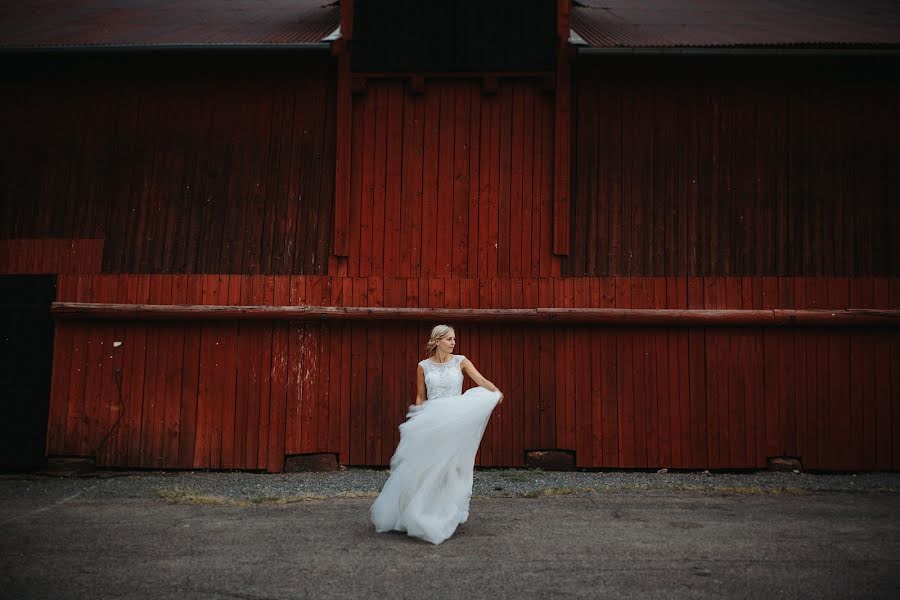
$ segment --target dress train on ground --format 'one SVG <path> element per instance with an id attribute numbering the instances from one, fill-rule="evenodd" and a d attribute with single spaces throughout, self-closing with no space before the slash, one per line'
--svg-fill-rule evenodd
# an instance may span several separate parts
<path id="1" fill-rule="evenodd" d="M 398 530 L 438 545 L 450 537 L 459 525 L 468 519 L 473 482 L 474 460 L 490 415 L 500 398 L 500 393 L 476 386 L 459 395 L 437 398 L 409 408 L 406 421 L 400 425 L 401 440 L 390 462 L 391 473 L 380 494 L 371 507 L 371 518 L 378 532 Z"/>

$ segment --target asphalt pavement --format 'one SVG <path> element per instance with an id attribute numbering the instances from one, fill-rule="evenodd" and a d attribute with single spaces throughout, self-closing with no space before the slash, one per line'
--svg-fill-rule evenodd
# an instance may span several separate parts
<path id="1" fill-rule="evenodd" d="M 376 534 L 367 517 L 373 490 L 325 495 L 240 497 L 235 500 L 198 492 L 157 473 L 107 479 L 0 478 L 0 598 L 19 599 L 177 598 L 182 599 L 391 598 L 898 598 L 900 591 L 900 500 L 894 486 L 900 475 L 884 475 L 886 483 L 858 490 L 810 491 L 798 486 L 765 488 L 730 484 L 719 489 L 632 487 L 552 488 L 517 496 L 477 496 L 472 500 L 470 520 L 438 547 L 397 533 Z M 201 479 L 228 483 L 228 474 L 206 473 Z M 292 475 L 297 485 L 315 476 Z"/>

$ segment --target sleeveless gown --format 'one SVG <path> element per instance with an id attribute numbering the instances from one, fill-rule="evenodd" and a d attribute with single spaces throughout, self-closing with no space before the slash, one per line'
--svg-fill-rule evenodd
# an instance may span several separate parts
<path id="1" fill-rule="evenodd" d="M 390 462 L 390 475 L 370 510 L 371 519 L 377 532 L 400 531 L 438 545 L 451 536 L 459 525 L 467 521 L 473 482 L 474 459 L 489 418 L 501 395 L 478 386 L 462 393 L 463 375 L 460 368 L 464 355 L 454 355 L 447 363 L 439 364 L 427 359 L 418 363 L 423 367 L 427 399 L 423 404 L 410 406 L 406 421 L 399 426 L 401 439 Z"/>

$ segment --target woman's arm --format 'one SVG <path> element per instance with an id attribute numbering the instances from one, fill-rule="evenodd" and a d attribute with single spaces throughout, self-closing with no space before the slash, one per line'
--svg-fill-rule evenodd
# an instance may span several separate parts
<path id="1" fill-rule="evenodd" d="M 500 392 L 496 385 L 487 379 L 477 370 L 472 362 L 468 358 L 464 358 L 461 364 L 461 368 L 462 372 L 470 377 L 477 385 L 485 388 L 491 391 Z M 503 396 L 501 392 L 500 402 L 502 402 Z"/>
<path id="2" fill-rule="evenodd" d="M 424 371 L 422 365 L 417 365 L 416 380 L 416 393 L 415 404 L 420 405 L 424 402 L 425 398 L 426 390 L 425 392 Z"/>

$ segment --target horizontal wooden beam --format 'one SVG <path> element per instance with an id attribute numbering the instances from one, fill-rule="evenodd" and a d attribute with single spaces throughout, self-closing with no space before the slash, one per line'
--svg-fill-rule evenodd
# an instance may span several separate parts
<path id="1" fill-rule="evenodd" d="M 796 309 L 742 310 L 624 309 L 616 308 L 460 309 L 381 307 L 275 306 L 171 305 L 121 304 L 59 302 L 52 305 L 50 314 L 59 319 L 120 320 L 272 320 L 295 321 L 432 321 L 438 322 L 504 324 L 510 323 L 607 325 L 614 326 L 646 325 L 655 326 L 791 326 L 814 327 L 862 327 L 869 326 L 892 327 L 900 325 L 900 310 L 851 309 L 845 310 L 804 310 Z"/>
<path id="2" fill-rule="evenodd" d="M 487 78 L 502 80 L 517 79 L 543 79 L 555 77 L 555 71 L 468 71 L 434 72 L 418 71 L 412 72 L 399 71 L 395 72 L 358 72 L 354 74 L 366 79 L 391 80 L 407 79 L 411 77 L 420 77 L 426 80 L 434 79 L 439 80 L 455 80 L 470 79 L 479 80 Z"/>

